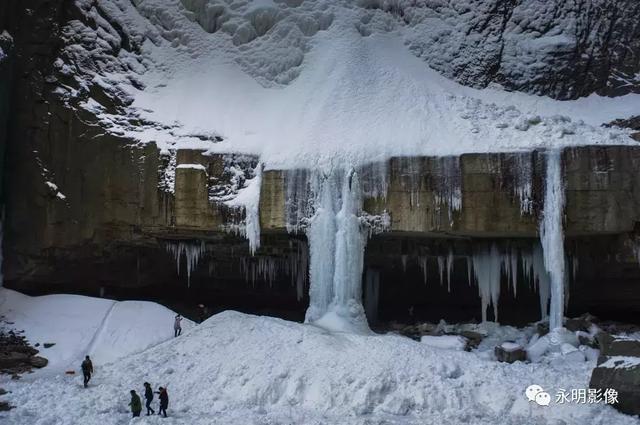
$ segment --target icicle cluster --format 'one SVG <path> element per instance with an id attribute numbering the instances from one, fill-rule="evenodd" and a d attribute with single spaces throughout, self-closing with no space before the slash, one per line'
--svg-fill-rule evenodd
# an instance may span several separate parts
<path id="1" fill-rule="evenodd" d="M 515 197 L 519 200 L 521 213 L 523 215 L 532 213 L 533 211 L 532 183 L 533 179 L 533 166 L 530 153 L 523 153 L 521 154 L 515 154 L 515 163 L 511 170 L 514 172 L 514 184 L 513 188 Z"/>
<path id="2" fill-rule="evenodd" d="M 449 157 L 441 157 L 436 160 L 433 170 L 437 177 L 435 180 L 435 203 L 438 208 L 447 208 L 449 221 L 453 223 L 453 213 L 462 209 L 462 177 L 460 165 L 460 158 L 457 156 L 451 156 Z"/>
<path id="3" fill-rule="evenodd" d="M 270 286 L 278 277 L 283 275 L 290 276 L 292 285 L 296 287 L 297 298 L 300 302 L 304 295 L 304 289 L 307 283 L 308 251 L 306 243 L 300 243 L 297 252 L 282 257 L 262 256 L 246 258 L 246 257 L 241 258 L 240 265 L 245 277 L 245 281 L 254 285 L 259 281 L 267 282 Z"/>
<path id="4" fill-rule="evenodd" d="M 176 262 L 177 272 L 180 276 L 180 264 L 182 256 L 185 255 L 186 263 L 188 282 L 189 287 L 190 285 L 190 280 L 191 272 L 197 267 L 200 257 L 205 254 L 206 250 L 205 244 L 202 240 L 201 242 L 169 242 L 165 244 L 166 249 L 174 258 Z"/>
<path id="5" fill-rule="evenodd" d="M 502 278 L 506 279 L 507 287 L 516 298 L 518 286 L 525 284 L 531 286 L 539 295 L 541 315 L 543 320 L 548 317 L 548 309 L 550 297 L 551 280 L 544 263 L 544 256 L 541 245 L 537 243 L 530 247 L 513 245 L 509 244 L 500 246 L 496 243 L 483 243 L 474 245 L 471 256 L 464 255 L 466 261 L 469 286 L 477 285 L 481 303 L 482 321 L 487 321 L 487 311 L 490 306 L 493 311 L 494 320 L 498 321 L 498 310 Z M 451 283 L 454 270 L 455 257 L 451 247 L 447 255 L 429 256 L 421 256 L 417 258 L 417 263 L 422 272 L 425 285 L 427 284 L 429 269 L 429 257 L 433 258 L 436 265 L 440 284 L 447 284 L 448 291 L 451 292 Z M 572 263 L 577 267 L 577 259 L 571 258 Z"/>
<path id="6" fill-rule="evenodd" d="M 260 230 L 259 211 L 260 193 L 262 182 L 262 163 L 257 163 L 253 169 L 247 170 L 243 168 L 230 167 L 234 171 L 231 188 L 226 188 L 225 196 L 229 199 L 223 201 L 227 206 L 235 210 L 236 214 L 231 215 L 232 222 L 225 225 L 225 230 L 244 237 L 248 240 L 250 253 L 253 255 L 260 246 Z M 222 197 L 224 195 L 219 195 L 221 199 L 227 199 Z"/>

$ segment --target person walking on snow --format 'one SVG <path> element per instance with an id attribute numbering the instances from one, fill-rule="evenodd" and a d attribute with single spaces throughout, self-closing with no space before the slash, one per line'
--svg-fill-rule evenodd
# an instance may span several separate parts
<path id="1" fill-rule="evenodd" d="M 176 337 L 180 335 L 181 333 L 181 322 L 182 318 L 178 313 L 175 317 L 174 326 L 174 337 Z"/>
<path id="2" fill-rule="evenodd" d="M 153 399 L 153 391 L 150 384 L 147 382 L 144 383 L 145 391 L 145 395 L 144 393 L 146 403 L 145 404 L 147 411 L 147 416 L 155 414 L 155 410 L 151 408 L 151 403 Z"/>
<path id="3" fill-rule="evenodd" d="M 85 389 L 88 385 L 90 379 L 93 372 L 93 366 L 89 356 L 87 355 L 81 365 L 81 368 L 83 373 L 84 383 L 84 384 Z"/>
<path id="4" fill-rule="evenodd" d="M 168 403 L 169 401 L 167 392 L 166 388 L 160 387 L 158 392 L 159 396 L 160 407 L 159 410 L 159 415 L 163 414 L 165 418 L 166 417 L 167 417 L 166 409 L 168 408 Z"/>
<path id="5" fill-rule="evenodd" d="M 139 417 L 142 409 L 141 401 L 135 390 L 130 390 L 131 396 L 131 400 L 129 404 L 133 417 Z"/>

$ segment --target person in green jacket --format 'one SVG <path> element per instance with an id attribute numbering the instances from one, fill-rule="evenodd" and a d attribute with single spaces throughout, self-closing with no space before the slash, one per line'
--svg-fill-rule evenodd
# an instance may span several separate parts
<path id="1" fill-rule="evenodd" d="M 131 402 L 129 403 L 133 417 L 139 417 L 142 410 L 142 406 L 140 398 L 137 394 L 135 390 L 130 390 L 131 396 Z"/>

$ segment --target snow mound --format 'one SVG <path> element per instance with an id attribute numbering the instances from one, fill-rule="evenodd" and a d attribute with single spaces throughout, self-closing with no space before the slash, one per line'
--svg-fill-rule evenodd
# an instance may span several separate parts
<path id="1" fill-rule="evenodd" d="M 23 331 L 31 345 L 39 344 L 40 355 L 50 360 L 47 367 L 36 372 L 36 376 L 43 374 L 60 373 L 67 370 L 78 370 L 81 361 L 87 354 L 91 356 L 96 367 L 142 351 L 150 347 L 173 337 L 173 320 L 175 313 L 165 307 L 151 302 L 137 301 L 115 302 L 111 300 L 74 295 L 52 295 L 32 297 L 4 288 L 0 288 L 0 314 L 6 322 L 12 322 L 11 328 Z M 194 323 L 184 319 L 183 329 L 189 329 Z M 43 348 L 43 343 L 55 343 L 51 348 Z"/>
<path id="2" fill-rule="evenodd" d="M 558 423 L 631 424 L 638 421 L 602 405 L 558 404 L 545 408 L 529 404 L 523 393 L 533 382 L 552 392 L 560 388 L 586 388 L 594 363 L 541 364 L 534 366 L 519 362 L 513 365 L 480 359 L 475 353 L 437 349 L 398 335 L 363 335 L 330 333 L 316 326 L 224 311 L 179 337 L 101 368 L 95 377 L 89 390 L 82 390 L 80 381 L 61 377 L 29 383 L 10 382 L 5 386 L 12 392 L 10 402 L 18 407 L 6 415 L 7 424 L 18 424 L 37 417 L 41 423 L 72 424 L 113 424 L 126 422 L 129 415 L 126 408 L 128 390 L 140 388 L 145 381 L 168 387 L 170 396 L 169 419 L 166 423 L 219 424 L 252 423 L 359 424 L 382 423 L 423 424 L 460 423 L 489 424 Z M 153 419 L 141 419 L 141 423 L 155 423 Z M 86 405 L 86 409 L 67 408 Z"/>

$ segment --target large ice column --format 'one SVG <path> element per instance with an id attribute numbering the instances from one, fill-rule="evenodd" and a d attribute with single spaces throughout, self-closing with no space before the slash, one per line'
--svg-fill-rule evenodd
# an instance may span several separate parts
<path id="1" fill-rule="evenodd" d="M 332 175 L 321 179 L 319 193 L 316 200 L 315 212 L 307 229 L 307 236 L 309 244 L 309 268 L 310 282 L 309 291 L 310 303 L 305 320 L 311 322 L 318 320 L 326 313 L 334 295 L 333 290 L 333 282 L 335 270 L 336 236 L 337 229 L 336 216 L 336 205 L 339 201 L 335 179 Z"/>
<path id="2" fill-rule="evenodd" d="M 319 184 L 315 212 L 307 231 L 310 253 L 310 305 L 306 315 L 306 320 L 332 330 L 355 332 L 369 332 L 362 301 L 362 272 L 367 230 L 361 218 L 362 206 L 362 194 L 358 174 L 351 170 L 345 173 L 338 170 L 323 179 Z"/>
<path id="3" fill-rule="evenodd" d="M 549 321 L 550 329 L 563 327 L 564 301 L 565 265 L 563 218 L 565 200 L 564 185 L 562 175 L 561 150 L 553 150 L 547 153 L 546 180 L 543 215 L 540 224 L 540 236 L 544 258 L 544 265 L 550 276 L 550 298 Z"/>

